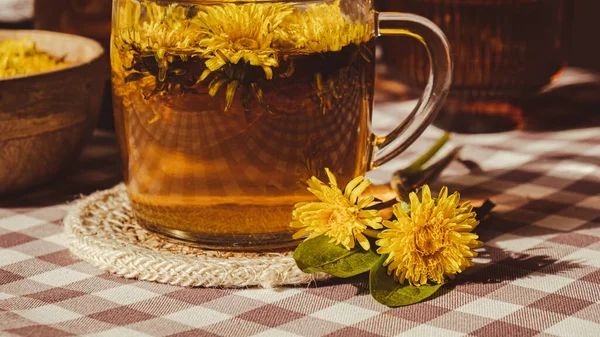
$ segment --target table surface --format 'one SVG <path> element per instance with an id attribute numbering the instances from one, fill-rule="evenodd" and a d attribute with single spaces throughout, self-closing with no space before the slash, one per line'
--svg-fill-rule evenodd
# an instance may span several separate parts
<path id="1" fill-rule="evenodd" d="M 490 198 L 498 205 L 491 217 L 476 229 L 485 243 L 476 261 L 477 265 L 427 301 L 413 306 L 391 309 L 378 304 L 369 296 L 366 277 L 271 290 L 261 289 L 190 289 L 120 278 L 103 272 L 69 255 L 63 232 L 62 219 L 71 207 L 69 203 L 79 195 L 112 186 L 119 181 L 118 151 L 112 136 L 98 133 L 87 150 L 76 171 L 48 186 L 16 196 L 0 197 L 0 336 L 58 336 L 75 335 L 112 336 L 391 336 L 536 336 L 597 336 L 600 327 L 600 127 L 557 132 L 531 133 L 518 131 L 501 134 L 454 137 L 454 143 L 466 145 L 462 157 L 478 162 L 484 172 L 470 172 L 454 163 L 434 187 L 444 184 L 475 202 Z M 371 179 L 382 182 L 416 153 L 424 150 L 441 132 L 431 128 L 408 154 L 377 171 Z M 395 106 L 381 106 L 384 113 L 377 118 L 377 128 L 393 125 Z"/>

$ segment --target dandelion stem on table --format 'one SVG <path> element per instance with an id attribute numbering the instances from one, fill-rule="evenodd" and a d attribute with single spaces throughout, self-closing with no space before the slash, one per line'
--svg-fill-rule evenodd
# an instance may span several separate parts
<path id="1" fill-rule="evenodd" d="M 365 210 L 381 210 L 392 207 L 393 206 L 400 201 L 396 200 L 398 199 L 393 199 L 391 200 L 373 205 L 365 208 Z M 408 198 L 404 199 L 400 199 L 403 200 L 408 200 Z"/>
<path id="2" fill-rule="evenodd" d="M 445 133 L 430 149 L 405 169 L 403 171 L 404 174 L 415 174 L 421 171 L 422 167 L 433 157 L 438 153 L 440 149 L 444 147 L 446 143 L 450 140 L 450 133 Z"/>

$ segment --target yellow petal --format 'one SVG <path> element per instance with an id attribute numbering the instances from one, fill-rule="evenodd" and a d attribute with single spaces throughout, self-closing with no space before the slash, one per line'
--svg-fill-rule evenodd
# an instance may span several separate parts
<path id="1" fill-rule="evenodd" d="M 432 199 L 431 196 L 431 192 L 429 186 L 426 184 L 422 186 L 422 203 L 425 204 L 429 203 Z"/>
<path id="2" fill-rule="evenodd" d="M 324 186 L 324 183 L 314 176 L 307 180 L 307 185 L 309 185 L 309 190 L 312 189 L 316 191 L 322 191 L 322 187 Z M 312 190 L 311 193 L 313 193 Z"/>
<path id="3" fill-rule="evenodd" d="M 323 233 L 318 231 L 316 231 L 312 233 L 305 239 L 308 240 L 309 240 L 319 236 L 323 235 Z"/>
<path id="4" fill-rule="evenodd" d="M 438 195 L 438 200 L 445 200 L 447 198 L 448 194 L 448 188 L 445 186 L 443 186 Z"/>
<path id="5" fill-rule="evenodd" d="M 362 218 L 377 218 L 382 219 L 379 217 L 377 217 L 378 211 L 374 210 L 361 210 L 358 214 L 359 217 Z"/>
<path id="6" fill-rule="evenodd" d="M 398 220 L 403 219 L 410 219 L 408 215 L 402 207 L 403 206 L 399 203 L 398 203 L 394 205 L 393 209 L 393 213 L 396 217 Z"/>
<path id="7" fill-rule="evenodd" d="M 374 229 L 379 229 L 383 228 L 383 227 L 382 223 L 381 225 L 382 219 L 381 217 L 376 217 L 378 218 L 373 218 L 372 221 L 368 221 L 366 225 Z"/>
<path id="8" fill-rule="evenodd" d="M 420 206 L 420 202 L 416 193 L 412 192 L 409 195 L 410 202 L 411 206 L 411 213 L 418 212 L 419 206 Z"/>
<path id="9" fill-rule="evenodd" d="M 219 69 L 225 65 L 226 63 L 222 58 L 218 57 L 214 57 L 210 59 L 208 59 L 205 63 L 206 67 L 211 71 L 213 71 L 213 72 Z"/>
<path id="10" fill-rule="evenodd" d="M 367 251 L 368 250 L 370 249 L 370 243 L 368 239 L 361 233 L 359 233 L 355 235 L 356 239 L 362 248 Z"/>
<path id="11" fill-rule="evenodd" d="M 205 69 L 201 75 L 198 81 L 200 82 L 205 80 L 212 72 L 210 69 Z"/>
<path id="12" fill-rule="evenodd" d="M 242 57 L 242 54 L 240 53 L 236 53 L 230 56 L 229 57 L 229 61 L 233 64 L 237 64 Z"/>
<path id="13" fill-rule="evenodd" d="M 359 202 L 357 206 L 361 209 L 365 208 L 366 207 L 372 203 L 375 199 L 374 197 L 370 196 L 368 197 L 366 197 Z"/>
<path id="14" fill-rule="evenodd" d="M 310 231 L 306 229 L 302 229 L 294 234 L 293 234 L 292 238 L 295 240 L 299 239 L 304 237 L 310 233 Z"/>
<path id="15" fill-rule="evenodd" d="M 325 168 L 326 173 L 328 177 L 330 184 L 334 186 L 337 186 L 337 180 L 335 176 L 330 170 L 329 168 Z"/>
<path id="16" fill-rule="evenodd" d="M 363 176 L 360 176 L 353 179 L 347 184 L 345 189 L 344 192 L 344 196 L 348 198 L 350 198 L 350 195 L 353 190 L 362 182 L 364 178 Z"/>
<path id="17" fill-rule="evenodd" d="M 222 85 L 228 82 L 228 80 L 226 79 L 219 79 L 215 78 L 209 85 L 209 89 L 208 93 L 209 95 L 215 97 Z"/>
<path id="18" fill-rule="evenodd" d="M 383 225 L 387 228 L 393 229 L 397 229 L 400 228 L 398 221 L 394 220 L 395 221 L 389 221 L 385 220 L 387 221 L 383 221 Z"/>
<path id="19" fill-rule="evenodd" d="M 355 204 L 358 198 L 371 184 L 372 183 L 368 180 L 364 180 L 353 190 L 351 194 L 349 199 L 352 204 Z"/>
<path id="20" fill-rule="evenodd" d="M 271 80 L 273 77 L 273 71 L 270 67 L 264 66 L 262 67 L 263 69 L 264 70 L 266 79 Z"/>

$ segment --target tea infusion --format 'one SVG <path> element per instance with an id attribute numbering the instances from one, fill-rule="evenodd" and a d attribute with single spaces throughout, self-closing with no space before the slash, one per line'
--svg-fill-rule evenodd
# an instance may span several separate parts
<path id="1" fill-rule="evenodd" d="M 366 171 L 369 159 L 370 119 L 373 93 L 374 51 L 372 21 L 351 18 L 343 12 L 338 1 L 313 5 L 286 3 L 160 4 L 154 1 L 121 1 L 117 10 L 113 42 L 112 64 L 117 126 L 122 142 L 128 191 L 135 211 L 146 226 L 177 236 L 207 243 L 220 240 L 219 234 L 237 235 L 240 242 L 288 238 L 292 206 L 297 202 L 313 200 L 303 184 L 311 175 L 320 176 L 327 166 L 340 178 L 340 184 Z"/>

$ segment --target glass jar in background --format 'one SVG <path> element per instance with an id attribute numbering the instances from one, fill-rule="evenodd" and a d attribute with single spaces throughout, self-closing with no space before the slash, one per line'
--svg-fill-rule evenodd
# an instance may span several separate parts
<path id="1" fill-rule="evenodd" d="M 35 29 L 56 31 L 83 36 L 94 39 L 100 42 L 105 50 L 105 71 L 98 76 L 106 76 L 105 92 L 99 122 L 100 127 L 106 129 L 114 129 L 114 122 L 112 110 L 112 100 L 110 82 L 110 69 L 109 58 L 112 10 L 112 0 L 36 0 L 34 11 L 34 25 Z"/>
<path id="2" fill-rule="evenodd" d="M 435 123 L 439 127 L 450 131 L 466 133 L 481 133 L 505 131 L 524 127 L 525 113 L 521 102 L 558 77 L 566 65 L 571 28 L 572 0 L 381 0 L 378 7 L 383 10 L 415 13 L 428 18 L 440 26 L 448 37 L 452 46 L 455 65 L 454 82 L 447 102 Z M 409 87 L 422 88 L 427 80 L 428 58 L 425 50 L 417 43 L 383 38 L 382 42 L 384 62 L 388 65 L 388 70 Z"/>

